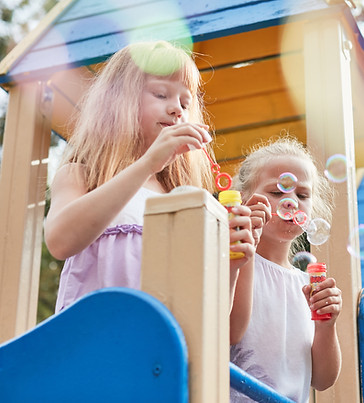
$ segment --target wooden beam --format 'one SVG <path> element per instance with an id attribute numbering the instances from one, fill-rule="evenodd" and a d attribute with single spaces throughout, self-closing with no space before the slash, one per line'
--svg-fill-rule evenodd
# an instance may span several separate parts
<path id="1" fill-rule="evenodd" d="M 37 83 L 30 83 L 11 88 L 9 99 L 9 104 L 5 130 L 2 167 L 0 182 L 0 341 L 4 341 L 22 333 L 36 324 L 36 319 L 41 252 L 45 199 L 45 192 L 47 180 L 47 162 L 50 139 L 50 118 L 52 102 L 52 95 L 46 87 Z"/>
<path id="2" fill-rule="evenodd" d="M 302 50 L 303 46 L 302 39 L 302 22 L 296 22 L 283 25 L 270 27 L 229 36 L 225 36 L 211 40 L 194 43 L 194 51 L 200 55 L 196 60 L 198 67 L 202 69 L 219 66 L 231 63 L 236 63 L 278 54 L 282 53 L 282 37 L 285 36 L 285 41 L 284 52 L 294 52 Z M 287 30 L 290 32 L 289 36 L 284 35 Z"/>
<path id="3" fill-rule="evenodd" d="M 228 128 L 232 128 L 247 125 L 258 124 L 262 122 L 278 120 L 305 114 L 305 112 L 300 103 L 296 103 L 296 99 L 293 95 L 292 89 L 284 89 L 260 94 L 252 96 L 238 98 L 220 103 L 218 102 L 206 106 L 208 111 L 211 116 L 213 125 L 216 130 L 224 130 Z M 304 88 L 298 88 L 293 92 L 296 94 L 301 93 L 300 97 L 304 97 Z"/>
<path id="4" fill-rule="evenodd" d="M 56 4 L 47 14 L 37 26 L 37 27 L 30 32 L 0 63 L 0 75 L 4 75 L 8 73 L 11 68 L 19 59 L 23 57 L 26 52 L 34 45 L 49 27 L 53 24 L 55 20 L 74 0 L 62 0 Z"/>
<path id="5" fill-rule="evenodd" d="M 63 70 L 52 75 L 46 84 L 52 89 L 54 96 L 54 101 L 52 119 L 52 130 L 53 130 L 64 138 L 67 139 L 73 130 L 74 122 L 74 117 L 77 112 L 77 105 L 84 94 L 91 84 L 92 80 L 94 76 L 91 71 L 85 67 L 81 67 L 76 69 Z"/>
<path id="6" fill-rule="evenodd" d="M 348 253 L 346 249 L 348 235 L 358 222 L 358 216 L 356 198 L 354 144 L 350 64 L 350 52 L 345 32 L 339 17 L 325 20 L 314 20 L 305 24 L 304 35 L 304 55 L 305 65 L 307 141 L 309 147 L 320 162 L 324 165 L 327 158 L 336 153 L 345 154 L 349 163 L 347 167 L 348 181 L 335 185 L 337 194 L 330 240 L 320 247 L 312 247 L 313 254 L 320 260 L 327 262 L 329 275 L 335 278 L 343 296 L 343 310 L 337 322 L 338 331 L 343 357 L 342 371 L 337 383 L 326 391 L 316 393 L 316 403 L 360 402 L 360 390 L 358 357 L 357 312 L 358 299 L 361 285 L 360 262 Z"/>
<path id="7" fill-rule="evenodd" d="M 245 64 L 238 64 L 233 67 L 222 68 L 206 72 L 202 72 L 202 78 L 205 83 L 204 87 L 207 97 L 207 102 L 212 102 L 216 101 L 221 102 L 243 96 L 247 97 L 259 94 L 271 92 L 287 88 L 287 82 L 285 74 L 286 68 L 291 71 L 291 79 L 295 87 L 304 87 L 303 56 L 301 52 L 295 53 L 287 53 L 283 55 L 272 58 L 265 58 Z"/>
<path id="8" fill-rule="evenodd" d="M 142 290 L 154 296 L 167 306 L 180 324 L 186 338 L 189 360 L 189 403 L 227 403 L 229 399 L 229 261 L 229 243 L 228 226 L 226 210 L 206 191 L 197 189 L 190 192 L 164 195 L 148 199 L 146 204 L 143 234 Z"/>
<path id="9" fill-rule="evenodd" d="M 306 143 L 306 126 L 304 118 L 289 119 L 278 122 L 269 121 L 266 125 L 262 124 L 255 127 L 242 129 L 226 133 L 218 134 L 214 143 L 213 144 L 216 158 L 219 163 L 229 163 L 230 160 L 241 159 L 243 158 L 251 146 L 262 140 L 266 140 L 273 136 L 279 136 L 283 131 L 288 132 L 304 143 Z"/>

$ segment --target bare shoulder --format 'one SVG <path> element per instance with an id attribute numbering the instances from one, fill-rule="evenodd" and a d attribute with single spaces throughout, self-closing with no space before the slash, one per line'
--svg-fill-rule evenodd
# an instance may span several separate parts
<path id="1" fill-rule="evenodd" d="M 59 168 L 59 169 L 56 173 L 51 186 L 52 192 L 59 187 L 65 188 L 78 188 L 82 193 L 86 193 L 85 176 L 85 172 L 83 164 L 71 163 L 63 166 Z"/>
<path id="2" fill-rule="evenodd" d="M 84 168 L 82 164 L 77 164 L 73 163 L 71 164 L 67 164 L 61 167 L 56 173 L 51 186 L 51 206 L 57 206 L 59 203 L 63 205 L 87 193 L 87 189 L 85 183 L 85 173 Z"/>

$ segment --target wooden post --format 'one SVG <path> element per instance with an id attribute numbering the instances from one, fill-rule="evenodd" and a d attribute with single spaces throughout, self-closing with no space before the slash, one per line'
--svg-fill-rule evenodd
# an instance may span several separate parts
<path id="1" fill-rule="evenodd" d="M 22 333 L 36 324 L 39 279 L 45 199 L 45 192 L 47 180 L 47 168 L 51 129 L 50 124 L 50 118 L 52 106 L 52 96 L 45 84 L 32 82 L 11 88 L 5 130 L 3 154 L 0 183 L 0 341 L 4 341 Z"/>
<path id="2" fill-rule="evenodd" d="M 189 363 L 189 402 L 194 403 L 228 403 L 229 398 L 229 239 L 227 214 L 225 210 L 208 192 L 197 189 L 194 191 L 165 195 L 147 200 L 143 233 L 142 286 L 142 290 L 156 297 L 168 307 L 182 327 L 188 345 Z"/>
<path id="3" fill-rule="evenodd" d="M 334 185 L 337 191 L 336 204 L 329 242 L 319 247 L 312 247 L 313 253 L 319 260 L 327 262 L 329 275 L 335 278 L 343 296 L 343 310 L 337 322 L 339 336 L 343 357 L 342 372 L 336 384 L 324 392 L 316 393 L 316 402 L 322 403 L 345 402 L 360 402 L 360 391 L 358 357 L 357 316 L 358 298 L 361 286 L 360 262 L 349 254 L 346 249 L 349 233 L 358 223 L 356 196 L 353 119 L 350 66 L 350 46 L 339 18 L 334 17 L 324 20 L 314 20 L 305 24 L 304 35 L 304 49 L 307 139 L 308 146 L 316 157 L 324 166 L 327 158 L 336 153 L 344 154 L 348 162 L 347 170 L 348 178 L 346 182 Z"/>

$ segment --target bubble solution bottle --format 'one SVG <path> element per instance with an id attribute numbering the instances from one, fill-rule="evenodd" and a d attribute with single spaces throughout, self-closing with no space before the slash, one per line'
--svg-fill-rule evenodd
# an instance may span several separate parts
<path id="1" fill-rule="evenodd" d="M 326 279 L 326 264 L 324 263 L 311 263 L 307 265 L 307 272 L 309 273 L 311 288 L 312 286 L 311 295 L 313 295 L 314 294 L 316 289 L 319 284 L 320 283 Z M 330 313 L 324 314 L 318 314 L 317 311 L 312 311 L 312 314 L 311 319 L 314 320 L 326 320 L 331 319 L 331 315 Z"/>
<path id="2" fill-rule="evenodd" d="M 218 198 L 219 198 L 219 202 L 227 209 L 228 213 L 228 217 L 229 221 L 235 216 L 231 211 L 232 208 L 241 204 L 242 202 L 241 195 L 239 191 L 230 190 L 220 191 Z M 246 255 L 242 252 L 238 252 L 230 251 L 230 259 L 239 259 L 244 257 Z M 239 241 L 235 242 L 233 243 L 235 244 L 242 243 Z M 236 230 L 239 230 L 239 227 L 237 227 Z"/>

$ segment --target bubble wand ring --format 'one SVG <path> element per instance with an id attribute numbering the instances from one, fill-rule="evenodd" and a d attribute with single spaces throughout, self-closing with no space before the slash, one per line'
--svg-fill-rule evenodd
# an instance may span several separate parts
<path id="1" fill-rule="evenodd" d="M 224 191 L 229 189 L 230 188 L 232 183 L 232 179 L 230 175 L 228 173 L 224 172 L 220 173 L 220 166 L 212 160 L 205 147 L 203 150 L 205 153 L 211 164 L 211 170 L 215 175 L 216 173 L 215 182 L 216 186 L 220 191 Z M 224 177 L 227 181 L 227 184 L 224 186 L 220 184 L 220 180 Z"/>

